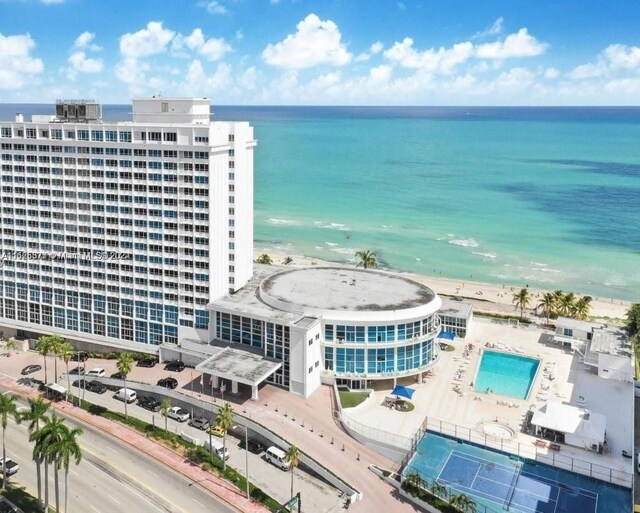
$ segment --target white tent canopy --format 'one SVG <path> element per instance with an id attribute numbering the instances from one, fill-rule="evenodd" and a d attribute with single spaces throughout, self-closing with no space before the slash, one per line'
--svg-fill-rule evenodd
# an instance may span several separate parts
<path id="1" fill-rule="evenodd" d="M 531 424 L 536 427 L 536 432 L 539 433 L 540 428 L 565 434 L 565 443 L 590 450 L 598 450 L 605 441 L 606 427 L 606 416 L 594 413 L 584 409 L 560 403 L 549 402 L 536 411 L 532 417 Z"/>

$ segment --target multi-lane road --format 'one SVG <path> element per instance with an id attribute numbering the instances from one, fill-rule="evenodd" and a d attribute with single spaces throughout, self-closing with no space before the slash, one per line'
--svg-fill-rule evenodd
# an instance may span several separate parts
<path id="1" fill-rule="evenodd" d="M 168 512 L 203 513 L 207 512 L 228 513 L 236 511 L 221 503 L 210 494 L 166 467 L 157 463 L 135 450 L 121 444 L 107 435 L 79 426 L 84 429 L 84 434 L 79 438 L 84 458 L 78 466 L 71 465 L 69 480 L 69 511 L 92 513 L 149 513 Z M 6 432 L 7 455 L 19 463 L 21 469 L 10 480 L 15 483 L 26 486 L 29 492 L 36 496 L 37 485 L 35 463 L 31 460 L 32 445 L 28 440 L 27 426 L 10 422 Z M 50 504 L 54 504 L 54 483 L 52 469 L 49 473 Z M 63 470 L 60 474 L 61 502 L 63 499 Z M 67 420 L 67 425 L 75 427 L 77 423 Z"/>

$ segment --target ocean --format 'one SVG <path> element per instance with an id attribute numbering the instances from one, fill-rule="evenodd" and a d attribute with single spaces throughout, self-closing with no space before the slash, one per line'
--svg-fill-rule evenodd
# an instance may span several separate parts
<path id="1" fill-rule="evenodd" d="M 213 106 L 214 119 L 251 121 L 258 143 L 255 154 L 255 244 L 257 249 L 274 250 L 348 263 L 359 249 L 372 249 L 385 267 L 424 274 L 517 286 L 532 286 L 634 301 L 640 298 L 640 108 L 332 107 L 247 107 Z M 13 119 L 13 114 L 53 113 L 52 105 L 0 105 L 0 119 Z M 104 119 L 130 119 L 129 105 L 104 105 Z"/>

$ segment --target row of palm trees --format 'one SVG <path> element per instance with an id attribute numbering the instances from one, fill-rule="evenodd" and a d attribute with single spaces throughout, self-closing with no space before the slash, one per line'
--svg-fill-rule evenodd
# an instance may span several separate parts
<path id="1" fill-rule="evenodd" d="M 585 296 L 579 297 L 572 292 L 565 292 L 561 290 L 544 293 L 539 303 L 536 307 L 536 311 L 541 310 L 547 318 L 547 324 L 550 318 L 560 316 L 570 317 L 582 320 L 587 319 L 590 311 L 592 298 L 591 296 Z M 520 308 L 520 316 L 524 317 L 524 310 L 529 307 L 533 299 L 533 295 L 528 288 L 522 288 L 521 290 L 513 294 L 513 302 L 516 308 Z"/>
<path id="2" fill-rule="evenodd" d="M 17 396 L 2 392 L 0 396 L 0 419 L 2 427 L 2 456 L 6 458 L 5 436 L 9 418 L 13 418 L 17 423 L 28 422 L 29 440 L 34 443 L 32 456 L 36 464 L 38 503 L 40 508 L 47 513 L 49 506 L 49 471 L 51 466 L 54 473 L 55 510 L 60 512 L 60 495 L 59 476 L 60 470 L 64 469 L 64 512 L 68 512 L 68 474 L 72 462 L 78 465 L 83 457 L 77 438 L 84 432 L 81 428 L 71 428 L 64 424 L 64 420 L 53 413 L 48 417 L 49 403 L 40 398 L 29 399 L 29 409 L 23 412 L 19 411 L 17 405 Z M 3 467 L 3 474 L 2 489 L 6 488 L 7 484 L 6 467 Z M 44 468 L 44 502 L 42 491 L 42 468 Z"/>
<path id="3" fill-rule="evenodd" d="M 448 503 L 464 513 L 477 513 L 477 504 L 471 498 L 464 494 L 450 495 L 447 487 L 441 484 L 434 479 L 429 487 L 427 481 L 420 476 L 417 472 L 410 472 L 405 479 L 405 483 L 416 489 L 428 490 L 434 495 L 447 501 Z"/>
<path id="4" fill-rule="evenodd" d="M 54 356 L 54 372 L 55 374 L 54 381 L 56 381 L 58 376 L 57 369 L 58 358 L 61 358 L 65 362 L 67 369 L 67 375 L 69 368 L 69 363 L 72 359 L 75 352 L 74 346 L 68 342 L 62 337 L 58 335 L 52 335 L 48 336 L 41 336 L 36 343 L 36 349 L 39 354 L 43 356 L 44 360 L 45 379 L 45 383 L 48 383 L 48 378 L 47 357 Z"/>

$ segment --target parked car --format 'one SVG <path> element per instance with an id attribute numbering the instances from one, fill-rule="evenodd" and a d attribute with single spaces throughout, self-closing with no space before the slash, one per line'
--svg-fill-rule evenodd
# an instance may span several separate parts
<path id="1" fill-rule="evenodd" d="M 70 375 L 84 375 L 85 373 L 85 369 L 82 367 L 76 367 L 72 369 L 69 372 Z"/>
<path id="2" fill-rule="evenodd" d="M 172 361 L 168 362 L 165 366 L 165 370 L 172 371 L 180 372 L 185 369 L 185 365 L 182 361 L 176 360 L 177 361 Z"/>
<path id="3" fill-rule="evenodd" d="M 189 421 L 189 425 L 196 428 L 201 430 L 205 430 L 209 428 L 210 427 L 210 423 L 208 419 L 202 417 L 200 418 L 196 418 L 192 419 Z"/>
<path id="4" fill-rule="evenodd" d="M 123 377 L 121 373 L 119 372 L 117 372 L 110 375 L 110 378 L 115 379 L 122 379 Z"/>
<path id="5" fill-rule="evenodd" d="M 161 406 L 161 402 L 153 397 L 148 396 L 138 397 L 138 405 L 143 408 L 153 412 L 159 411 Z"/>
<path id="6" fill-rule="evenodd" d="M 266 454 L 266 460 L 276 466 L 283 470 L 289 470 L 290 466 L 290 462 L 287 460 L 285 452 L 279 448 L 274 446 L 272 446 L 267 449 Z"/>
<path id="7" fill-rule="evenodd" d="M 94 368 L 90 370 L 86 373 L 87 378 L 88 377 L 105 377 L 106 373 L 104 369 L 102 368 Z"/>
<path id="8" fill-rule="evenodd" d="M 179 407 L 175 406 L 170 409 L 167 414 L 168 417 L 180 422 L 184 422 L 188 420 L 190 415 L 187 411 Z"/>
<path id="9" fill-rule="evenodd" d="M 107 390 L 107 386 L 100 382 L 96 380 L 91 381 L 86 384 L 86 389 L 90 391 L 98 394 L 102 394 L 106 392 Z"/>
<path id="10" fill-rule="evenodd" d="M 116 399 L 125 402 L 129 404 L 135 402 L 137 398 L 137 394 L 136 391 L 124 388 L 120 388 L 116 393 L 114 397 Z"/>
<path id="11" fill-rule="evenodd" d="M 145 367 L 150 368 L 155 366 L 157 362 L 157 359 L 153 358 L 145 358 L 137 361 L 137 366 L 140 367 Z"/>
<path id="12" fill-rule="evenodd" d="M 22 369 L 21 374 L 23 375 L 27 375 L 38 371 L 42 369 L 42 365 L 33 364 L 35 365 L 29 365 Z"/>
<path id="13" fill-rule="evenodd" d="M 158 380 L 157 385 L 167 388 L 171 389 L 175 389 L 178 385 L 178 383 L 176 379 L 171 377 L 168 377 Z"/>
<path id="14" fill-rule="evenodd" d="M 71 360 L 75 362 L 86 362 L 89 358 L 89 354 L 86 352 L 82 351 L 78 351 L 73 354 L 73 358 Z"/>
<path id="15" fill-rule="evenodd" d="M 249 438 L 248 443 L 248 449 L 250 453 L 257 454 L 261 454 L 266 450 L 266 446 L 255 438 Z M 245 438 L 241 438 L 240 445 L 239 443 L 240 448 L 245 449 Z"/>
<path id="16" fill-rule="evenodd" d="M 0 475 L 4 472 L 6 466 L 6 473 L 8 477 L 17 473 L 19 469 L 19 465 L 15 462 L 9 458 L 0 459 Z"/>
<path id="17" fill-rule="evenodd" d="M 220 425 L 215 425 L 210 428 L 209 431 L 212 435 L 220 437 L 224 437 L 225 431 Z"/>
<path id="18" fill-rule="evenodd" d="M 87 381 L 83 379 L 78 379 L 80 380 L 76 380 L 72 383 L 72 387 L 75 388 L 83 388 L 87 389 Z"/>

